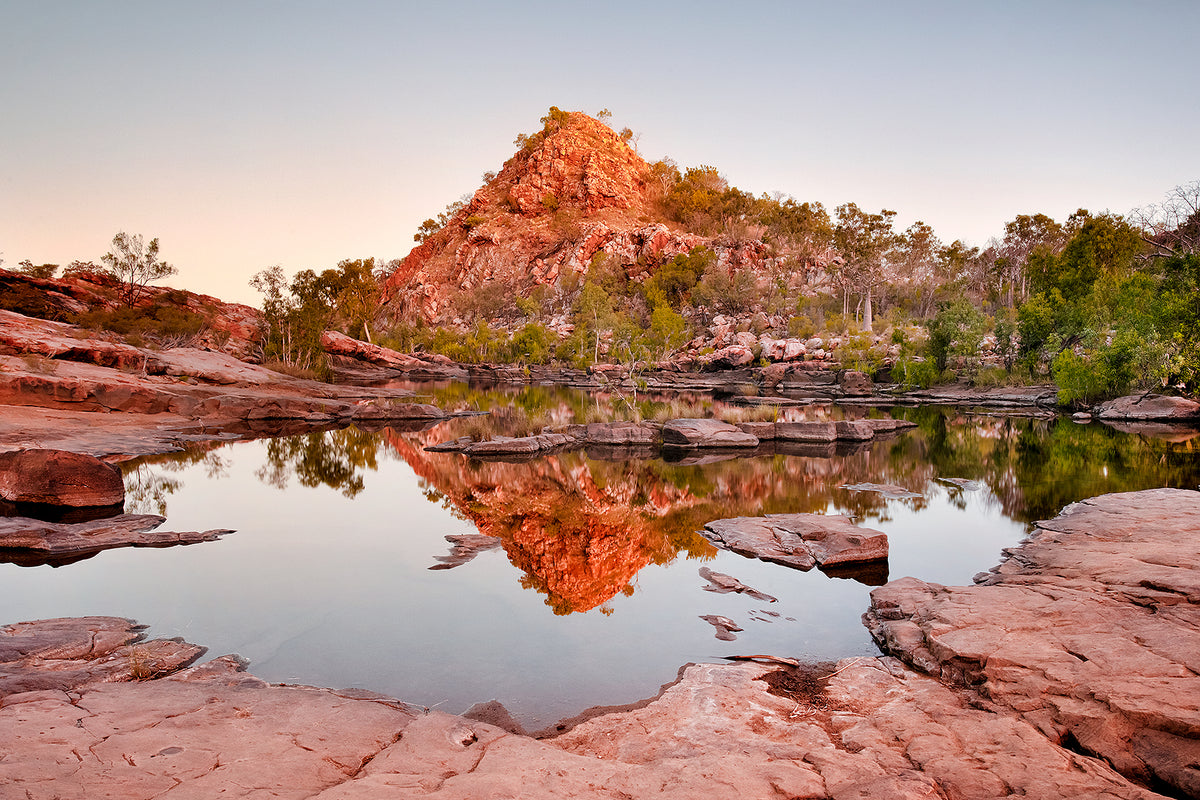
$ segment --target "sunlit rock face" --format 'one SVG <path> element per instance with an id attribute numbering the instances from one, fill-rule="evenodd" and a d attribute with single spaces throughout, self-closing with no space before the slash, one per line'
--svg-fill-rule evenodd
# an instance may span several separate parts
<path id="1" fill-rule="evenodd" d="M 0 292 L 5 295 L 5 308 L 30 317 L 54 320 L 66 320 L 88 311 L 114 311 L 122 306 L 117 279 L 98 272 L 77 272 L 58 279 L 39 279 L 21 273 L 0 269 Z M 224 302 L 214 297 L 167 287 L 151 285 L 144 287 L 137 303 L 139 307 L 168 306 L 181 313 L 195 314 L 205 317 L 205 328 L 193 338 L 192 346 L 219 351 L 241 359 L 251 357 L 256 349 L 261 321 L 261 312 L 246 305 Z M 98 341 L 80 342 L 79 347 L 115 347 L 109 343 Z M 5 320 L 5 327 L 11 327 L 15 322 L 10 318 Z M 81 359 L 96 363 L 104 363 L 96 358 Z M 124 366 L 116 362 L 111 366 Z"/>
<path id="2" fill-rule="evenodd" d="M 718 264 L 729 269 L 765 269 L 769 261 L 766 247 L 759 241 L 732 241 L 683 232 L 661 220 L 653 202 L 654 188 L 650 165 L 608 127 L 585 114 L 574 111 L 563 125 L 529 149 L 522 149 L 452 217 L 447 225 L 411 251 L 384 284 L 381 316 L 401 321 L 452 322 L 463 296 L 489 283 L 526 297 L 535 286 L 557 286 L 583 277 L 596 253 L 605 253 L 623 266 L 635 280 L 649 276 L 661 263 L 703 244 L 717 254 Z"/>

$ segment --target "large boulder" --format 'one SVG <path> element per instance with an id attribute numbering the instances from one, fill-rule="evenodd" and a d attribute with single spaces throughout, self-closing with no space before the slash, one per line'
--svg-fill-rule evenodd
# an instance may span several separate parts
<path id="1" fill-rule="evenodd" d="M 870 377 L 862 371 L 848 370 L 839 374 L 838 379 L 839 386 L 846 395 L 855 396 L 864 396 L 871 395 L 874 391 L 874 385 Z"/>
<path id="2" fill-rule="evenodd" d="M 1138 420 L 1163 421 L 1200 420 L 1200 403 L 1186 398 L 1157 395 L 1131 395 L 1112 400 L 1097 407 L 1096 416 L 1102 420 Z"/>
<path id="3" fill-rule="evenodd" d="M 804 570 L 817 566 L 827 567 L 883 560 L 889 556 L 887 535 L 877 530 L 856 527 L 845 515 L 797 514 L 776 514 L 763 517 L 740 517 L 709 522 L 701 533 L 711 542 L 717 546 L 745 556 Z"/>
<path id="4" fill-rule="evenodd" d="M 124 486 L 121 472 L 114 466 L 91 456 L 51 449 L 30 449 L 0 454 L 0 497 L 10 502 L 73 507 L 115 506 L 124 503 Z"/>
<path id="5" fill-rule="evenodd" d="M 666 422 L 662 429 L 662 441 L 664 446 L 689 448 L 710 447 L 756 447 L 760 440 L 752 434 L 744 432 L 734 425 L 715 419 L 677 419 Z"/>
<path id="6" fill-rule="evenodd" d="M 775 426 L 775 432 L 776 438 L 786 441 L 811 442 L 834 442 L 838 437 L 834 423 L 821 421 L 795 421 L 793 422 L 778 422 Z"/>

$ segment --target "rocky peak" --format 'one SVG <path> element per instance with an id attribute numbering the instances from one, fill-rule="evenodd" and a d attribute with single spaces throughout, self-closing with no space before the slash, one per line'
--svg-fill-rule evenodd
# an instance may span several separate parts
<path id="1" fill-rule="evenodd" d="M 649 165 L 608 127 L 582 112 L 564 113 L 562 120 L 549 119 L 543 131 L 525 139 L 525 145 L 482 192 L 493 196 L 504 190 L 509 207 L 527 217 L 555 211 L 563 205 L 577 207 L 588 215 L 605 208 L 640 209 L 646 205 L 644 196 Z"/>
<path id="2" fill-rule="evenodd" d="M 481 294 L 509 297 L 529 296 L 539 284 L 557 291 L 585 276 L 594 255 L 603 251 L 620 263 L 635 280 L 649 276 L 661 263 L 702 244 L 715 249 L 720 264 L 731 269 L 746 264 L 761 264 L 766 250 L 759 242 L 725 242 L 684 232 L 658 213 L 651 166 L 609 127 L 581 112 L 564 112 L 552 108 L 541 131 L 518 138 L 519 151 L 447 221 L 446 225 L 415 248 L 385 282 L 380 316 L 392 321 L 443 323 L 461 322 L 466 308 L 478 307 Z"/>

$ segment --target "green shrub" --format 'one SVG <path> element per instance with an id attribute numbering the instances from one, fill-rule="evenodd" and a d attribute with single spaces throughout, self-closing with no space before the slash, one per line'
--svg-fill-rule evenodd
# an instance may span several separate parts
<path id="1" fill-rule="evenodd" d="M 788 322 L 788 332 L 791 337 L 805 339 L 811 338 L 816 332 L 816 326 L 808 316 L 803 314 L 799 314 L 790 318 Z"/>
<path id="2" fill-rule="evenodd" d="M 1052 362 L 1051 371 L 1058 388 L 1057 397 L 1059 404 L 1069 406 L 1086 406 L 1108 397 L 1110 393 L 1110 378 L 1103 360 L 1081 356 L 1068 348 L 1059 353 Z"/>
<path id="3" fill-rule="evenodd" d="M 898 360 L 893 369 L 893 374 L 904 389 L 926 389 L 938 382 L 940 374 L 935 364 L 930 359 L 919 360 L 904 358 Z"/>

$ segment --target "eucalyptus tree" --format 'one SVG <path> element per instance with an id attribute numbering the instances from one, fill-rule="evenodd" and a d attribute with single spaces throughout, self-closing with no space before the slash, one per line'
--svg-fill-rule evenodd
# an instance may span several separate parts
<path id="1" fill-rule="evenodd" d="M 122 231 L 113 237 L 111 250 L 101 258 L 107 272 L 120 282 L 119 296 L 126 306 L 133 306 L 140 297 L 148 283 L 176 274 L 178 269 L 159 258 L 159 242 L 156 237 L 146 244 L 141 235 L 132 235 Z"/>
<path id="2" fill-rule="evenodd" d="M 898 240 L 893 228 L 894 211 L 884 209 L 877 213 L 865 212 L 852 202 L 836 207 L 837 221 L 834 230 L 834 242 L 844 262 L 838 269 L 838 282 L 843 292 L 843 316 L 848 316 L 850 291 L 858 293 L 863 311 L 863 328 L 869 332 L 873 330 L 873 300 L 876 289 L 888 280 L 887 270 L 889 253 Z"/>

